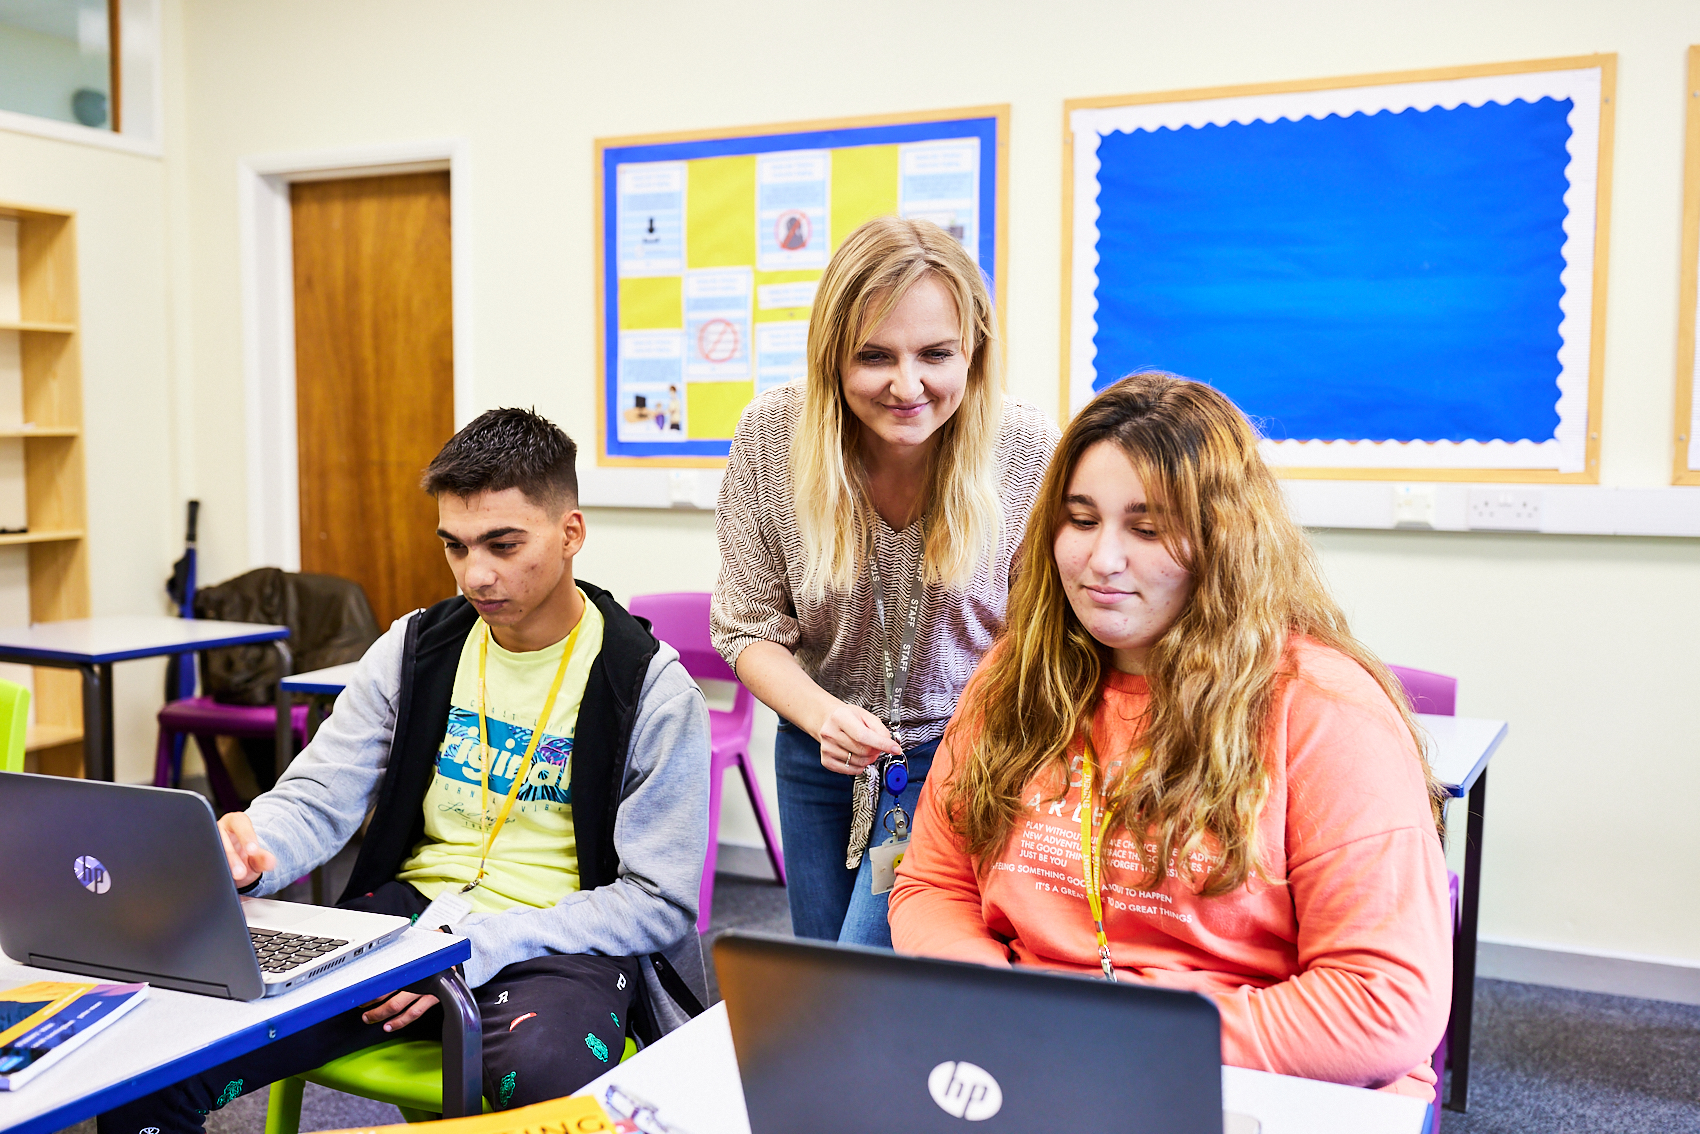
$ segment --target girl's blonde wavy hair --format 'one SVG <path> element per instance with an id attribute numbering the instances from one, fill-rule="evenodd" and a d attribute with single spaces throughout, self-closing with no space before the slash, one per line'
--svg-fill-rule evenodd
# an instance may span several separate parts
<path id="1" fill-rule="evenodd" d="M 1004 381 L 997 343 L 996 313 L 980 271 L 959 243 L 933 222 L 888 216 L 871 220 L 854 231 L 836 251 L 820 281 L 809 325 L 807 390 L 791 448 L 791 473 L 798 528 L 805 549 L 802 589 L 811 598 L 850 591 L 872 545 L 875 521 L 858 452 L 860 425 L 841 392 L 843 367 L 916 283 L 931 276 L 952 294 L 960 316 L 962 348 L 970 360 L 964 400 L 937 433 L 930 464 L 927 504 L 929 518 L 923 559 L 926 583 L 954 587 L 966 584 L 997 538 L 1000 519 L 996 447 L 1003 411 Z"/>
<path id="2" fill-rule="evenodd" d="M 1145 832 L 1142 888 L 1156 888 L 1177 852 L 1182 863 L 1215 839 L 1214 862 L 1200 892 L 1214 896 L 1236 890 L 1256 872 L 1257 821 L 1270 784 L 1265 758 L 1270 712 L 1285 679 L 1284 652 L 1292 635 L 1305 635 L 1352 658 L 1379 684 L 1423 752 L 1422 738 L 1397 678 L 1350 633 L 1345 616 L 1329 595 L 1308 540 L 1290 516 L 1248 421 L 1226 397 L 1207 386 L 1157 371 L 1132 374 L 1102 392 L 1069 424 L 1052 459 L 1028 525 L 1004 636 L 971 686 L 973 701 L 949 728 L 979 733 L 961 760 L 946 804 L 955 829 L 983 870 L 1001 854 L 1024 808 L 1022 794 L 1040 772 L 1060 772 L 1059 799 L 1069 785 L 1069 749 L 1089 732 L 1109 668 L 1109 653 L 1076 618 L 1059 576 L 1053 545 L 1067 514 L 1064 495 L 1085 451 L 1106 441 L 1122 449 L 1141 481 L 1164 546 L 1192 578 L 1194 591 L 1178 618 L 1147 654 L 1150 708 L 1133 752 L 1097 752 L 1102 768 L 1119 759 L 1128 771 L 1111 789 L 1112 830 Z M 1420 755 L 1438 826 L 1440 794 L 1426 760 Z"/>

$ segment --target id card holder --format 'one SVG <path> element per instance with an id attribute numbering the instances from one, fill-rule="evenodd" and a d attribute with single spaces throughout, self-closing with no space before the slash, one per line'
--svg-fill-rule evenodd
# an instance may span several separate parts
<path id="1" fill-rule="evenodd" d="M 910 843 L 909 838 L 898 839 L 893 837 L 869 850 L 871 861 L 871 893 L 877 895 L 889 893 L 895 885 L 895 871 Z"/>
<path id="2" fill-rule="evenodd" d="M 445 891 L 430 903 L 414 922 L 415 927 L 433 931 L 458 925 L 471 911 L 470 902 L 451 889 Z"/>

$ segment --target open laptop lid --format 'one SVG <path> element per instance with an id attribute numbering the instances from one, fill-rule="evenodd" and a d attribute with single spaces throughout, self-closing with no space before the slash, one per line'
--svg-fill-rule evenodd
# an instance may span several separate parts
<path id="1" fill-rule="evenodd" d="M 112 980 L 147 981 L 159 986 L 247 1000 L 263 995 L 264 986 L 209 804 L 194 792 L 20 773 L 0 773 L 0 947 L 13 961 Z"/>
<path id="2" fill-rule="evenodd" d="M 727 932 L 713 944 L 716 972 L 727 1007 L 753 1134 L 827 1134 L 885 1129 L 944 1134 L 1077 1130 L 1108 1134 L 1219 1134 L 1223 1129 L 1219 1016 L 1212 1002 L 1199 994 L 1029 970 L 1008 970 L 899 956 L 890 952 Z"/>

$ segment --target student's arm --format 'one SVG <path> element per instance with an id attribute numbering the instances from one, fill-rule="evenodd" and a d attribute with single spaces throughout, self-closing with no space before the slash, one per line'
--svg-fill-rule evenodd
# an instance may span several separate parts
<path id="1" fill-rule="evenodd" d="M 388 761 L 395 725 L 402 655 L 409 616 L 399 620 L 367 650 L 315 738 L 290 764 L 273 789 L 254 800 L 245 813 L 259 847 L 276 857 L 276 868 L 268 868 L 254 893 L 262 895 L 274 892 L 334 856 L 360 827 L 376 794 Z M 229 839 L 232 824 L 222 824 Z"/>
<path id="2" fill-rule="evenodd" d="M 919 798 L 912 841 L 899 866 L 897 880 L 889 901 L 889 918 L 894 949 L 903 953 L 1007 967 L 1011 963 L 1006 945 L 987 928 L 980 890 L 973 863 L 952 829 L 944 805 L 954 764 L 947 740 L 936 749 L 933 766 Z"/>
<path id="3" fill-rule="evenodd" d="M 650 666 L 628 750 L 626 770 L 613 836 L 620 863 L 617 880 L 610 884 L 569 895 L 548 909 L 514 908 L 500 913 L 471 915 L 455 930 L 471 939 L 473 953 L 465 968 L 468 985 L 479 986 L 508 964 L 553 953 L 640 956 L 665 949 L 694 931 L 706 847 L 710 731 L 704 699 L 669 647 L 664 646 Z"/>
<path id="4" fill-rule="evenodd" d="M 1314 696 L 1288 714 L 1288 881 L 1298 926 L 1297 945 L 1301 974 L 1270 987 L 1214 996 L 1221 1013 L 1225 1063 L 1372 1088 L 1395 1083 L 1430 1057 L 1447 1022 L 1451 984 L 1451 932 L 1445 864 L 1432 822 L 1414 744 L 1389 704 L 1365 709 Z"/>

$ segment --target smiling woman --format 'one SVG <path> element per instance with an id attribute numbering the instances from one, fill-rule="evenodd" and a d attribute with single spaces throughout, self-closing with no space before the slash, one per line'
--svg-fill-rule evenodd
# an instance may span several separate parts
<path id="1" fill-rule="evenodd" d="M 775 750 L 793 929 L 800 936 L 886 946 L 885 896 L 932 753 L 966 680 L 1002 626 L 1013 560 L 1056 430 L 1038 411 L 1005 397 L 994 310 L 982 275 L 956 239 L 931 222 L 887 217 L 870 221 L 846 238 L 822 276 L 810 322 L 807 381 L 777 387 L 749 406 L 737 429 L 717 511 L 722 561 L 712 612 L 715 644 L 744 684 L 783 718 Z"/>

